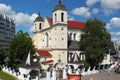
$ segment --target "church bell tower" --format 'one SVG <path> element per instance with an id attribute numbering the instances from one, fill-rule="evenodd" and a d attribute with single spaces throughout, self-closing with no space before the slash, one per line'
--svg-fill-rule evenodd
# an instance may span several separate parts
<path id="1" fill-rule="evenodd" d="M 59 0 L 58 4 L 57 4 L 53 10 L 53 24 L 62 23 L 63 24 L 67 24 L 67 10 L 65 6 L 61 3 L 61 0 Z"/>

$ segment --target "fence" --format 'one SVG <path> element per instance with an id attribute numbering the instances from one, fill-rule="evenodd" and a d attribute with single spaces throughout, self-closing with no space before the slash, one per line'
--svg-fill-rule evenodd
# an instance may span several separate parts
<path id="1" fill-rule="evenodd" d="M 93 74 L 105 71 L 109 71 L 107 70 L 112 69 L 110 68 L 116 65 L 114 64 L 111 65 L 106 67 L 104 65 L 102 68 L 98 67 L 92 67 L 94 68 L 88 67 L 90 68 L 86 69 L 85 68 L 81 70 L 80 69 L 72 70 L 70 66 L 63 69 L 62 72 L 59 73 L 62 73 L 61 78 L 66 79 L 67 79 L 67 74 L 73 74 L 80 75 L 80 74 L 84 76 L 85 75 Z M 29 75 L 24 75 L 20 73 L 22 72 L 17 72 L 13 69 L 6 67 L 8 66 L 3 66 L 2 70 L 5 72 L 10 74 L 14 76 L 15 77 L 16 77 L 20 80 L 38 80 L 38 76 L 37 76 L 33 78 L 28 74 Z M 44 77 L 40 77 L 40 80 L 60 80 L 57 78 L 60 78 L 60 75 L 58 73 L 59 71 L 57 69 L 53 68 L 52 71 L 46 71 L 46 76 Z"/>

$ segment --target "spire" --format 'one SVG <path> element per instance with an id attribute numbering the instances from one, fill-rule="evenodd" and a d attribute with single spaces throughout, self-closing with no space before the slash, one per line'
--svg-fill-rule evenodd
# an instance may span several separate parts
<path id="1" fill-rule="evenodd" d="M 61 0 L 58 0 L 58 3 L 53 10 L 53 12 L 57 10 L 62 10 L 67 11 L 66 7 L 62 4 Z"/>
<path id="2" fill-rule="evenodd" d="M 40 10 L 38 13 L 39 17 L 40 15 Z"/>
<path id="3" fill-rule="evenodd" d="M 59 0 L 59 4 L 61 4 L 61 0 Z"/>
<path id="4" fill-rule="evenodd" d="M 30 53 L 30 51 L 27 57 L 26 64 L 31 65 L 31 62 L 30 55 L 31 57 Z"/>
<path id="5" fill-rule="evenodd" d="M 42 21 L 43 23 L 43 19 L 40 14 L 40 10 L 38 13 L 38 18 L 37 16 L 34 22 L 38 21 Z"/>

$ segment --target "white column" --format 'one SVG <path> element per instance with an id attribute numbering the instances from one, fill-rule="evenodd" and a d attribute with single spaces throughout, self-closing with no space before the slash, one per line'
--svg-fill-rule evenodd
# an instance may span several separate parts
<path id="1" fill-rule="evenodd" d="M 52 74 L 52 80 L 56 80 L 56 73 L 55 69 L 53 69 Z"/>
<path id="2" fill-rule="evenodd" d="M 47 72 L 47 80 L 50 80 L 50 72 Z"/>
<path id="3" fill-rule="evenodd" d="M 67 73 L 65 67 L 63 70 L 63 79 L 67 79 Z"/>

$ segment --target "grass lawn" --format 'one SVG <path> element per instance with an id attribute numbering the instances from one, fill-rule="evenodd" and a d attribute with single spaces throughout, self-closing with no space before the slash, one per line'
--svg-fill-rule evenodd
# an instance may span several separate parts
<path id="1" fill-rule="evenodd" d="M 0 71 L 0 79 L 5 80 L 18 80 L 16 78 L 2 71 Z"/>

